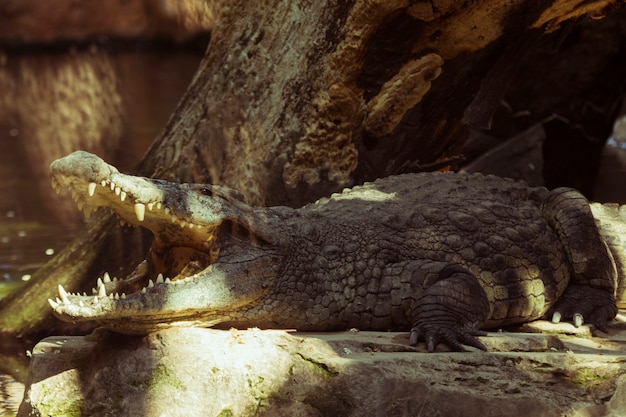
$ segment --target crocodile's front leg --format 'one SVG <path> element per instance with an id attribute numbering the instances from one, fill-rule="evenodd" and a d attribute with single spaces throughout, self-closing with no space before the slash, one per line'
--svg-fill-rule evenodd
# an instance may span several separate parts
<path id="1" fill-rule="evenodd" d="M 451 264 L 438 271 L 438 281 L 429 286 L 416 301 L 413 311 L 413 325 L 410 335 L 410 344 L 415 346 L 422 338 L 426 343 L 428 351 L 433 352 L 439 343 L 443 343 L 452 349 L 458 351 L 465 351 L 464 345 L 469 345 L 486 351 L 486 346 L 475 337 L 487 334 L 477 329 L 486 320 L 490 310 L 489 301 L 485 292 L 476 277 L 465 268 L 459 265 Z"/>

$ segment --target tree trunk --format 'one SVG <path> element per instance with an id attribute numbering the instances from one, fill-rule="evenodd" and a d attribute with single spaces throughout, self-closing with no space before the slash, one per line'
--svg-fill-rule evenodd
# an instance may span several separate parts
<path id="1" fill-rule="evenodd" d="M 541 1 L 519 0 L 505 2 L 477 1 L 416 2 L 396 0 L 356 0 L 341 2 L 288 2 L 276 0 L 264 2 L 231 1 L 213 2 L 215 23 L 209 48 L 192 82 L 161 135 L 155 140 L 136 173 L 175 181 L 219 183 L 240 190 L 250 204 L 299 206 L 347 186 L 390 174 L 444 167 L 455 161 L 472 128 L 490 129 L 493 117 L 525 57 L 545 41 L 545 36 L 555 37 L 562 25 L 586 14 L 597 19 L 610 12 L 615 14 L 623 2 L 606 0 L 579 2 L 568 0 Z M 26 287 L 0 303 L 0 327 L 5 333 L 23 335 L 69 331 L 64 325 L 52 318 L 46 302 L 59 282 L 73 291 L 89 291 L 101 271 L 126 271 L 132 266 L 130 260 L 107 257 L 108 244 L 118 230 L 117 223 L 103 217 L 89 225 L 65 251 L 40 270 Z M 17 305 L 32 305 L 28 312 L 17 313 Z M 142 254 L 128 254 L 138 260 Z"/>

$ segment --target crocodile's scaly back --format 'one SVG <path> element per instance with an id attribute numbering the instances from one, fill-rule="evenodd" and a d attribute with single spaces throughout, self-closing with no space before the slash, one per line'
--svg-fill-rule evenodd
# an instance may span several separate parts
<path id="1" fill-rule="evenodd" d="M 423 339 L 431 352 L 440 341 L 459 351 L 466 345 L 485 348 L 476 337 L 485 328 L 533 320 L 550 313 L 555 321 L 572 318 L 577 326 L 584 320 L 603 328 L 616 313 L 614 294 L 616 275 L 613 259 L 597 229 L 587 201 L 576 191 L 569 189 L 550 191 L 496 177 L 477 174 L 428 173 L 389 177 L 348 190 L 299 209 L 248 206 L 231 190 L 209 185 L 178 184 L 125 175 L 93 155 L 78 152 L 53 163 L 51 169 L 54 185 L 71 188 L 82 207 L 107 206 L 127 222 L 149 228 L 155 236 L 151 252 L 130 279 L 115 281 L 106 276 L 99 281 L 92 297 L 69 294 L 60 287 L 60 297 L 50 302 L 56 314 L 65 321 L 93 320 L 122 333 L 144 333 L 166 325 L 184 325 L 290 328 L 302 330 L 343 330 L 349 328 L 411 330 L 411 344 Z"/>

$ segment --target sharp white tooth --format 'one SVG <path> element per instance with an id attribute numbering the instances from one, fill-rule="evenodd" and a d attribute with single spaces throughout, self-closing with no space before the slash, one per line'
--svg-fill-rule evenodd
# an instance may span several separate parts
<path id="1" fill-rule="evenodd" d="M 89 196 L 93 196 L 95 193 L 96 187 L 96 183 L 94 182 L 90 182 L 88 186 L 88 192 Z"/>
<path id="2" fill-rule="evenodd" d="M 123 293 L 122 292 L 121 299 L 125 300 L 126 299 L 126 295 L 127 294 Z"/>
<path id="3" fill-rule="evenodd" d="M 176 215 L 172 215 L 171 220 L 172 223 L 174 223 L 178 220 Z"/>
<path id="4" fill-rule="evenodd" d="M 166 278 L 164 282 L 167 284 L 171 283 L 171 281 L 169 277 L 167 278 Z"/>
<path id="5" fill-rule="evenodd" d="M 97 281 L 97 287 L 100 288 L 100 286 L 103 286 L 103 283 L 102 278 L 98 278 Z"/>
<path id="6" fill-rule="evenodd" d="M 114 191 L 116 188 L 116 186 L 114 182 L 112 181 L 111 180 L 110 187 L 111 191 Z M 116 193 L 117 195 L 117 192 Z"/>
<path id="7" fill-rule="evenodd" d="M 59 306 L 59 304 L 53 300 L 52 299 L 48 299 L 48 302 L 52 308 L 56 310 Z"/>
<path id="8" fill-rule="evenodd" d="M 85 291 L 84 293 L 83 291 L 82 296 L 87 297 L 87 293 Z"/>
<path id="9" fill-rule="evenodd" d="M 70 304 L 70 301 L 69 301 L 67 292 L 65 290 L 62 285 L 59 284 L 58 287 L 58 291 L 62 301 L 65 304 Z"/>
<path id="10" fill-rule="evenodd" d="M 160 272 L 157 277 L 156 282 L 158 284 L 163 283 L 164 281 L 163 275 Z"/>
<path id="11" fill-rule="evenodd" d="M 106 180 L 102 180 L 101 182 L 101 186 L 104 187 L 106 186 Z"/>
<path id="12" fill-rule="evenodd" d="M 98 289 L 98 296 L 103 298 L 107 296 L 106 290 L 104 284 L 101 283 L 101 280 Z"/>
<path id="13" fill-rule="evenodd" d="M 114 190 L 115 194 L 119 196 L 121 192 L 121 188 L 116 186 Z M 113 186 L 113 183 L 112 184 Z"/>
<path id="14" fill-rule="evenodd" d="M 110 283 L 111 281 L 110 274 L 109 276 L 108 272 L 105 272 L 103 276 L 103 282 L 106 283 Z"/>
<path id="15" fill-rule="evenodd" d="M 153 288 L 154 286 L 154 282 L 150 279 L 148 283 L 148 288 Z"/>
<path id="16" fill-rule="evenodd" d="M 182 221 L 180 221 L 180 225 L 181 227 L 185 227 L 186 223 L 184 220 Z"/>
<path id="17" fill-rule="evenodd" d="M 142 294 L 146 294 L 147 291 L 145 287 L 143 287 L 141 291 Z"/>
<path id="18" fill-rule="evenodd" d="M 122 202 L 126 199 L 127 193 L 123 191 L 121 191 L 120 195 L 120 199 Z"/>
<path id="19" fill-rule="evenodd" d="M 98 291 L 94 288 L 92 288 L 92 294 L 96 294 L 97 292 Z"/>
<path id="20" fill-rule="evenodd" d="M 188 226 L 191 230 L 192 227 L 193 229 L 195 225 L 193 223 L 189 223 Z"/>
<path id="21" fill-rule="evenodd" d="M 146 207 L 145 204 L 139 203 L 135 203 L 134 208 L 135 213 L 137 218 L 139 221 L 143 221 L 145 217 L 145 211 Z"/>
<path id="22" fill-rule="evenodd" d="M 169 214 L 171 210 L 167 207 L 165 207 L 164 212 L 167 216 Z"/>
<path id="23" fill-rule="evenodd" d="M 154 204 L 155 203 L 148 203 L 147 206 L 148 210 L 151 211 L 153 210 Z"/>
<path id="24" fill-rule="evenodd" d="M 159 209 L 159 211 L 162 207 L 162 203 L 161 202 L 157 202 L 156 205 L 157 209 Z"/>
<path id="25" fill-rule="evenodd" d="M 109 294 L 108 297 L 110 300 L 114 300 L 114 295 L 113 294 Z"/>
<path id="26" fill-rule="evenodd" d="M 115 293 L 114 298 L 115 300 L 119 300 L 120 298 L 119 293 Z"/>
<path id="27" fill-rule="evenodd" d="M 62 304 L 62 302 L 57 296 L 56 298 L 56 303 L 58 304 Z"/>

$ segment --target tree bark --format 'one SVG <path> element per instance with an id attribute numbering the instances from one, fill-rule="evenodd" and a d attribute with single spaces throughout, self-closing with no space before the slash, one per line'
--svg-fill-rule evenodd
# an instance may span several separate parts
<path id="1" fill-rule="evenodd" d="M 606 0 L 581 2 L 572 0 L 495 2 L 486 0 L 469 2 L 451 1 L 354 0 L 342 2 L 218 1 L 211 3 L 215 20 L 210 45 L 189 88 L 165 128 L 138 167 L 137 174 L 176 181 L 218 183 L 240 190 L 250 204 L 299 206 L 347 186 L 383 176 L 432 167 L 444 167 L 459 154 L 471 128 L 490 129 L 494 115 L 525 56 L 565 24 L 586 15 L 597 19 L 622 7 L 622 2 Z M 101 217 L 82 232 L 75 242 L 36 274 L 26 287 L 0 303 L 0 327 L 5 333 L 23 335 L 70 331 L 50 316 L 45 299 L 54 296 L 52 288 L 61 282 L 73 291 L 90 290 L 97 275 L 105 270 L 128 270 L 130 261 L 105 257 L 107 243 L 117 231 L 116 223 Z M 17 319 L 16 306 L 28 302 L 34 308 Z"/>

